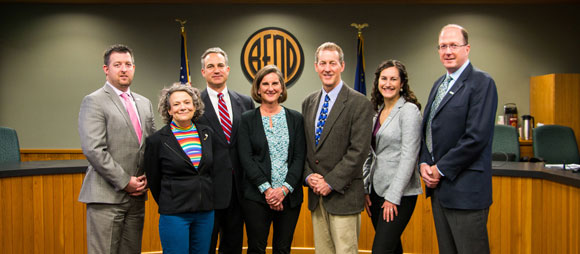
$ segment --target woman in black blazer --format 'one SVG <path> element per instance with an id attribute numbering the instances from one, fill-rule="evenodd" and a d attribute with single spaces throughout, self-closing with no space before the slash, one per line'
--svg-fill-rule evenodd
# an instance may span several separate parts
<path id="1" fill-rule="evenodd" d="M 208 253 L 214 221 L 213 192 L 211 173 L 213 166 L 212 130 L 208 127 L 194 123 L 203 113 L 204 106 L 198 90 L 188 85 L 175 84 L 162 90 L 159 106 L 159 112 L 167 125 L 146 139 L 145 160 L 144 165 L 149 187 L 153 196 L 159 207 L 159 232 L 162 245 L 163 253 Z"/>
<path id="2" fill-rule="evenodd" d="M 238 139 L 238 150 L 244 174 L 244 195 L 245 199 L 242 205 L 244 211 L 248 243 L 248 253 L 265 253 L 270 226 L 273 222 L 273 253 L 290 253 L 291 245 L 303 198 L 303 191 L 301 182 L 305 156 L 305 142 L 302 115 L 298 112 L 279 105 L 287 99 L 287 92 L 282 73 L 273 65 L 269 65 L 257 72 L 251 91 L 252 98 L 262 105 L 256 109 L 245 112 L 242 117 Z"/>

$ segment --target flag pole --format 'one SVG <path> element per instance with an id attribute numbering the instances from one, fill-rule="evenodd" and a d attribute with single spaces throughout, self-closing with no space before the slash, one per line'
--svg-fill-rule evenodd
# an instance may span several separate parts
<path id="1" fill-rule="evenodd" d="M 357 29 L 358 33 L 357 34 L 358 39 L 357 52 L 357 63 L 355 77 L 355 82 L 354 89 L 366 96 L 365 68 L 364 53 L 364 39 L 362 35 L 362 30 L 370 25 L 367 23 L 360 24 L 352 23 L 351 26 Z"/>
<path id="2" fill-rule="evenodd" d="M 180 76 L 180 82 L 183 84 L 187 84 L 191 85 L 190 74 L 189 64 L 187 50 L 187 41 L 186 37 L 185 24 L 188 20 L 175 19 L 176 22 L 180 23 L 181 27 L 181 55 Z"/>

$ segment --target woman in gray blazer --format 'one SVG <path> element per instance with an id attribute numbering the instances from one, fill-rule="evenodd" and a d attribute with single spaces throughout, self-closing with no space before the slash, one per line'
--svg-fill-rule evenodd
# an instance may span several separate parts
<path id="1" fill-rule="evenodd" d="M 414 94 L 409 88 L 408 77 L 405 66 L 398 60 L 388 60 L 379 65 L 376 71 L 371 101 L 377 113 L 374 119 L 374 125 L 370 152 L 363 169 L 365 188 L 365 208 L 371 219 L 376 232 L 372 249 L 372 253 L 403 253 L 400 237 L 409 221 L 414 210 L 418 194 L 422 193 L 419 171 L 416 169 L 421 139 L 421 121 L 420 104 Z"/>
<path id="2" fill-rule="evenodd" d="M 298 112 L 279 105 L 287 98 L 287 92 L 281 72 L 273 65 L 269 65 L 259 70 L 252 85 L 251 94 L 252 98 L 261 105 L 257 109 L 246 111 L 242 116 L 238 138 L 238 151 L 244 174 L 244 201 L 242 207 L 245 217 L 248 246 L 247 253 L 265 253 L 270 227 L 273 223 L 273 253 L 290 253 L 291 245 L 303 198 L 302 182 L 301 182 L 305 156 L 305 141 L 302 115 Z"/>

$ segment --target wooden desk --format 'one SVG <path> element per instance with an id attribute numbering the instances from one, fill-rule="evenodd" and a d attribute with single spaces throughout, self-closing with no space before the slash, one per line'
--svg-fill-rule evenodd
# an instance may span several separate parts
<path id="1" fill-rule="evenodd" d="M 493 203 L 490 209 L 488 223 L 489 240 L 492 253 L 580 253 L 580 173 L 545 168 L 539 163 L 493 162 Z M 71 161 L 37 161 L 14 164 L 0 164 L 0 245 L 3 253 L 86 253 L 86 209 L 84 204 L 77 201 L 87 163 L 84 159 Z M 438 253 L 430 201 L 420 194 L 413 216 L 402 237 L 405 253 Z M 142 251 L 160 253 L 161 247 L 158 234 L 158 220 L 157 205 L 149 195 L 146 210 Z M 305 198 L 294 237 L 292 253 L 313 253 L 312 227 L 310 213 L 306 207 Z M 374 231 L 366 213 L 363 211 L 359 247 L 361 253 L 370 253 L 374 236 Z M 268 246 L 272 246 L 270 237 Z"/>

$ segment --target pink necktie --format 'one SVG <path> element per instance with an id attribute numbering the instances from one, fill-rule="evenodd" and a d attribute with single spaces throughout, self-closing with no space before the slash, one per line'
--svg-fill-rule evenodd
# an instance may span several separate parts
<path id="1" fill-rule="evenodd" d="M 135 132 L 137 135 L 140 144 L 141 142 L 142 137 L 142 132 L 140 124 L 136 113 L 130 101 L 129 97 L 126 93 L 122 93 L 121 96 L 124 100 L 124 103 L 127 111 L 129 115 L 134 128 Z"/>

